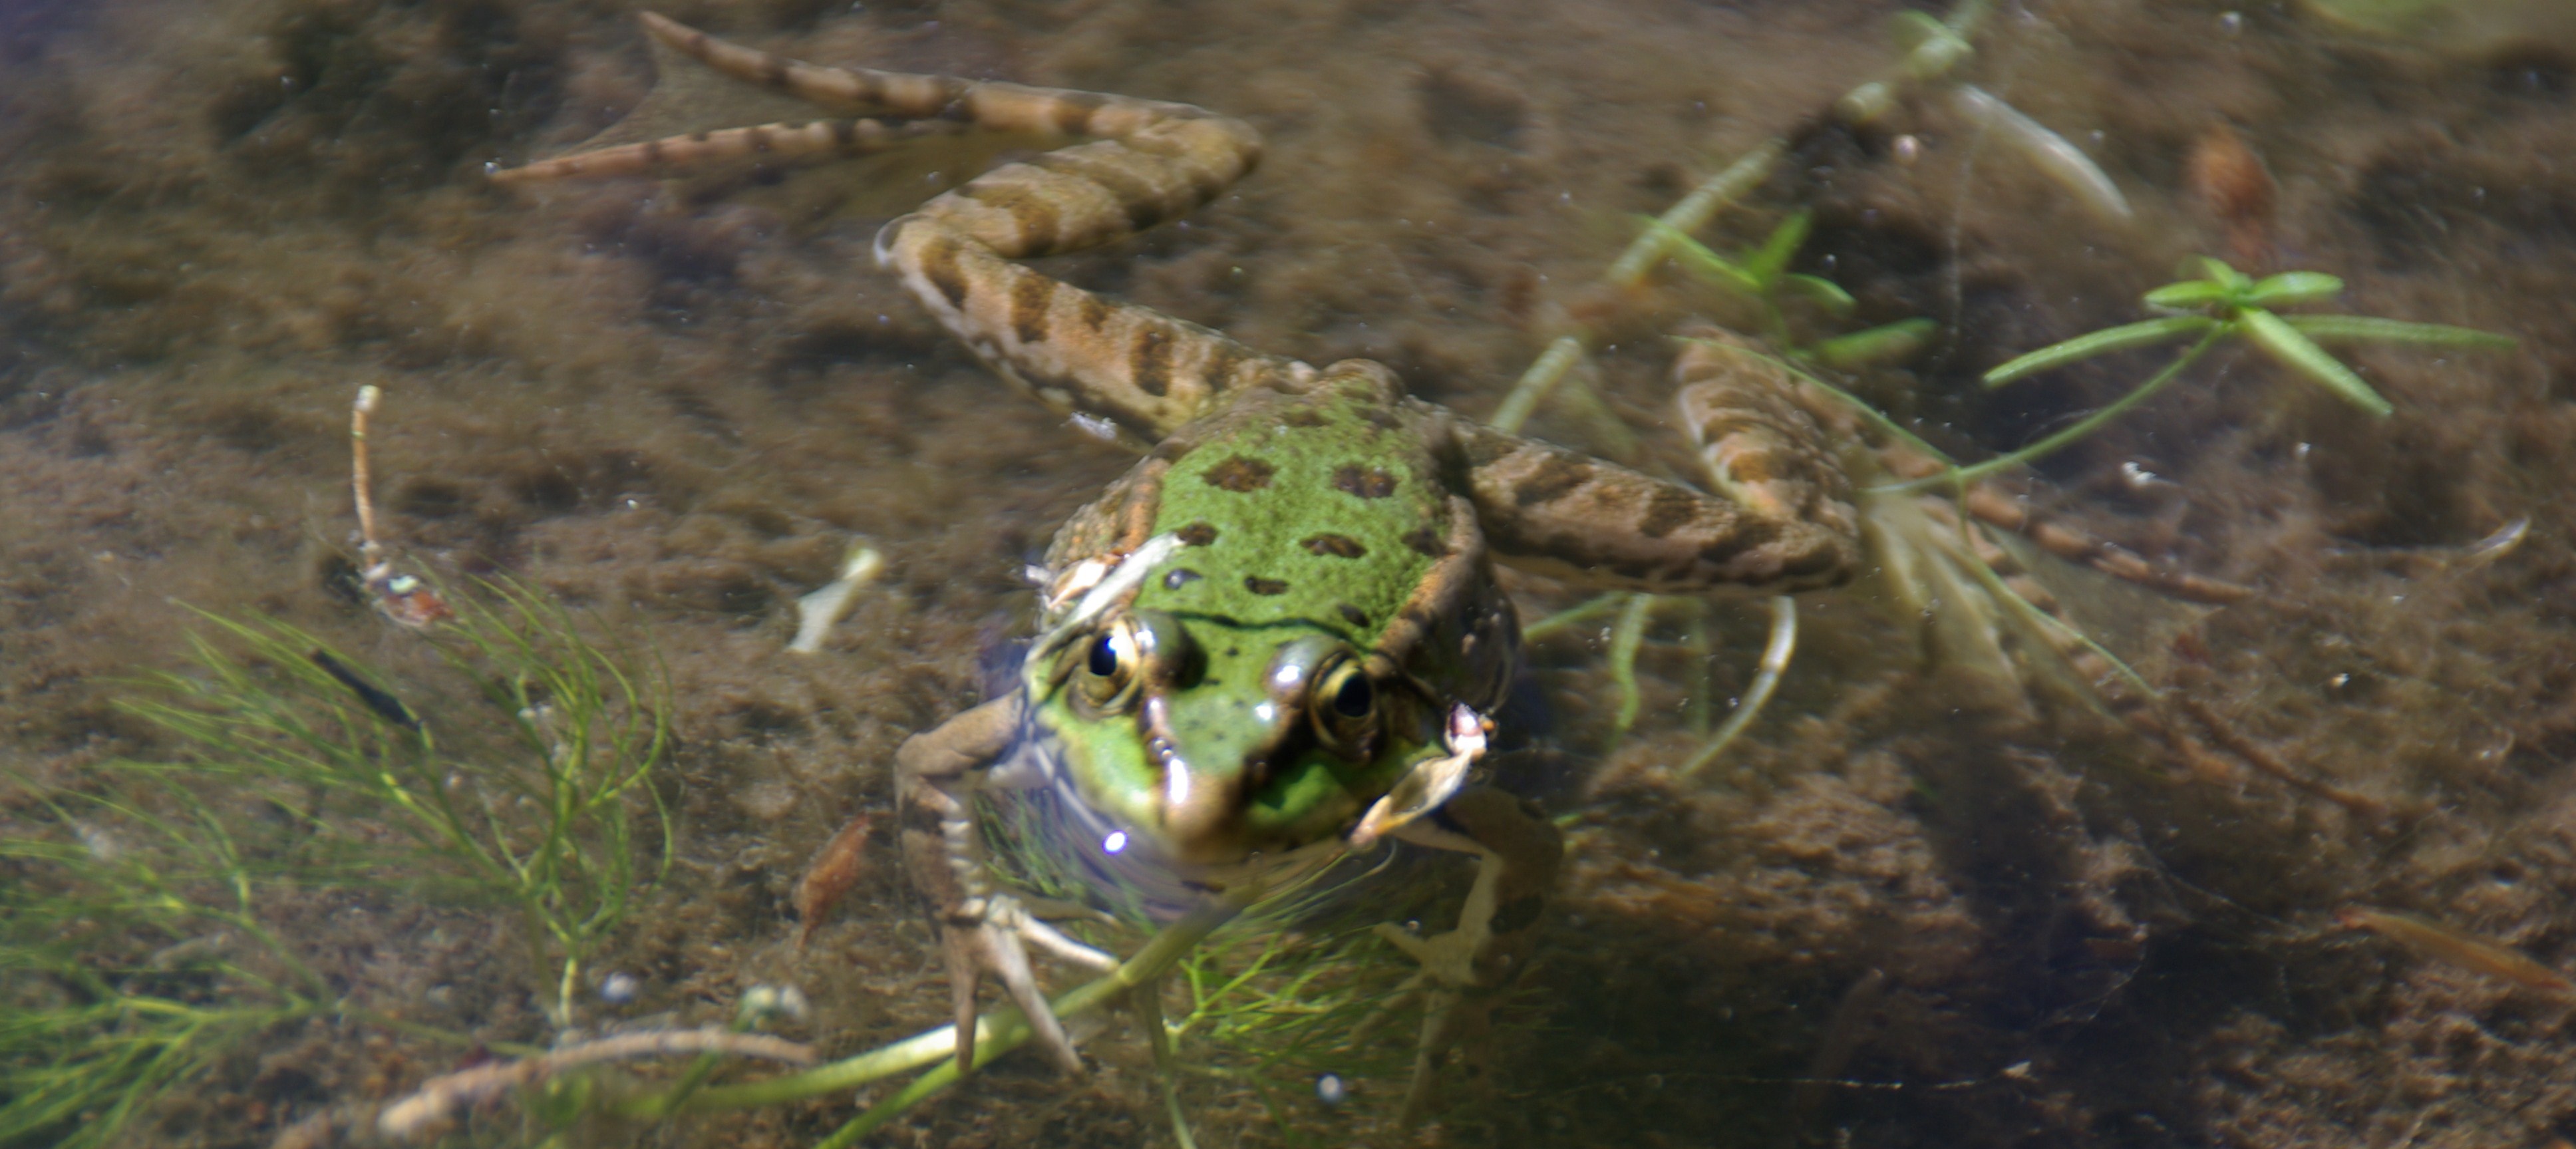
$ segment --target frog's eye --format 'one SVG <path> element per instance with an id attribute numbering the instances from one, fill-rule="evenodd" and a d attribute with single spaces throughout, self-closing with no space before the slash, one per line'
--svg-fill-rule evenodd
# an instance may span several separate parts
<path id="1" fill-rule="evenodd" d="M 1133 704 L 1141 678 L 1142 658 L 1137 639 L 1137 630 L 1131 620 L 1122 620 L 1097 634 L 1082 650 L 1080 664 L 1073 677 L 1077 704 L 1097 715 L 1120 712 Z"/>
<path id="2" fill-rule="evenodd" d="M 1350 759 L 1364 759 L 1372 753 L 1380 725 L 1380 690 L 1358 658 L 1343 658 L 1326 668 L 1309 697 L 1308 708 L 1320 742 L 1330 751 Z"/>

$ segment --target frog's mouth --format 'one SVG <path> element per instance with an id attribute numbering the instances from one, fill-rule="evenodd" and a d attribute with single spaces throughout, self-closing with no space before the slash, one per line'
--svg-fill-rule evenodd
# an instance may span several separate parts
<path id="1" fill-rule="evenodd" d="M 1384 849 L 1355 854 L 1338 834 L 1292 849 L 1254 853 L 1240 861 L 1212 864 L 1185 863 L 1160 848 L 1149 834 L 1136 833 L 1085 800 L 1064 764 L 1064 747 L 1040 726 L 1030 724 L 1008 763 L 983 792 L 991 797 L 1002 832 L 986 836 L 1027 883 L 1042 893 L 1083 897 L 1126 921 L 1173 921 L 1206 904 L 1211 895 L 1256 883 L 1279 893 L 1316 891 L 1365 874 L 1384 861 Z M 1347 858 L 1355 864 L 1337 867 L 1332 863 Z"/>

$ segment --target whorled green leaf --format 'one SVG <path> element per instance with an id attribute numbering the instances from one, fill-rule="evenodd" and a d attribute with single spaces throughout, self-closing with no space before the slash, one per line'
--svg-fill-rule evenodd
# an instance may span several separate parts
<path id="1" fill-rule="evenodd" d="M 1751 276 L 1748 272 L 1691 236 L 1656 219 L 1648 218 L 1643 221 L 1648 231 L 1661 235 L 1670 246 L 1669 255 L 1687 271 L 1707 281 L 1714 282 L 1757 297 L 1764 293 L 1765 285 Z"/>
<path id="2" fill-rule="evenodd" d="M 2329 315 L 2293 315 L 2281 317 L 2284 322 L 2311 340 L 2321 343 L 2352 342 L 2387 342 L 2426 346 L 2443 346 L 2490 350 L 2512 350 L 2519 342 L 2509 336 L 2469 328 L 2439 324 L 2418 323 L 2363 316 Z"/>
<path id="3" fill-rule="evenodd" d="M 1805 297 L 1819 305 L 1838 318 L 1846 316 L 1855 308 L 1856 302 L 1850 294 L 1831 280 L 1801 273 L 1792 273 L 1781 278 L 1782 287 Z"/>
<path id="4" fill-rule="evenodd" d="M 2358 376 L 2278 316 L 2256 307 L 2241 311 L 2235 321 L 2248 338 L 2276 360 L 2325 387 L 2375 417 L 2385 417 L 2393 412 L 2393 407 Z"/>
<path id="5" fill-rule="evenodd" d="M 1794 213 L 1773 229 L 1760 247 L 1746 258 L 1740 267 L 1743 273 L 1761 286 L 1765 294 L 1777 282 L 1808 237 L 1812 226 L 1812 214 L 1803 210 Z"/>
<path id="6" fill-rule="evenodd" d="M 2146 293 L 2142 300 L 2150 307 L 2165 310 L 2182 311 L 2197 310 L 2225 301 L 2229 294 L 2226 285 L 2212 280 L 2190 280 L 2167 285 Z"/>
<path id="7" fill-rule="evenodd" d="M 2218 322 L 2205 316 L 2189 315 L 2143 321 L 2089 333 L 2020 356 L 1987 372 L 1983 380 L 1987 387 L 2001 386 L 2022 377 L 2113 352 L 2140 347 L 2206 332 Z"/>
<path id="8" fill-rule="evenodd" d="M 1917 80 L 1933 79 L 1947 72 L 1972 51 L 1972 46 L 1952 28 L 1925 13 L 1909 10 L 1897 14 L 1890 22 L 1891 35 L 1907 53 L 1904 69 L 1909 78 Z"/>
<path id="9" fill-rule="evenodd" d="M 2213 257 L 2201 256 L 2196 261 L 2202 269 L 2203 278 L 2218 284 L 2231 293 L 2241 293 L 2251 288 L 2253 281 L 2226 262 Z"/>
<path id="10" fill-rule="evenodd" d="M 1918 317 L 1824 340 L 1814 345 L 1812 351 L 1817 361 L 1838 369 L 1849 370 L 1904 361 L 1921 352 L 1938 330 L 1938 324 L 1931 319 Z"/>
<path id="11" fill-rule="evenodd" d="M 2268 308 L 2280 307 L 2329 299 L 2341 293 L 2345 285 L 2340 278 L 2324 273 L 2301 271 L 2292 271 L 2268 277 L 2257 282 L 2247 291 L 2239 302 L 2242 306 Z"/>

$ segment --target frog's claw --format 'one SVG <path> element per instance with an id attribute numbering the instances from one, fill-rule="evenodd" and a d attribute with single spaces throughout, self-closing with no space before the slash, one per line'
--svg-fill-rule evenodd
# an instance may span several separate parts
<path id="1" fill-rule="evenodd" d="M 984 974 L 993 975 L 1028 1018 L 1039 1045 L 1067 1072 L 1079 1072 L 1082 1064 L 1036 982 L 1026 951 L 1030 943 L 1069 961 L 1095 969 L 1115 968 L 1116 958 L 1075 941 L 1030 914 L 1019 899 L 992 889 L 966 793 L 1018 741 L 1023 714 L 1019 696 L 1014 694 L 980 705 L 906 741 L 896 752 L 905 859 L 915 885 L 935 908 L 952 992 L 959 1068 L 968 1071 L 974 1066 L 977 991 Z"/>
<path id="2" fill-rule="evenodd" d="M 1065 959 L 1103 972 L 1117 967 L 1116 958 L 1071 939 L 1030 914 L 1015 897 L 997 895 L 961 904 L 942 924 L 943 947 L 951 983 L 957 1038 L 957 1057 L 960 1071 L 972 1070 L 976 1031 L 977 991 L 982 975 L 991 973 L 1030 1022 L 1035 1042 L 1067 1073 L 1079 1073 L 1084 1066 L 1036 982 L 1026 951 L 1030 941 Z"/>

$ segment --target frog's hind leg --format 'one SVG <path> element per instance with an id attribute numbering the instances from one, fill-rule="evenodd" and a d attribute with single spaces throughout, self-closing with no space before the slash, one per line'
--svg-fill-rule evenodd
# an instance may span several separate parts
<path id="1" fill-rule="evenodd" d="M 1105 419 L 1141 442 L 1154 443 L 1204 411 L 1217 395 L 1249 384 L 1301 383 L 1313 374 L 1306 365 L 1253 351 L 1210 329 L 1100 297 L 1009 261 L 1093 248 L 1183 216 L 1210 201 L 1259 163 L 1263 143 L 1252 125 L 1186 104 L 949 77 L 817 67 L 723 42 L 654 15 L 645 23 L 664 42 L 717 68 L 843 114 L 955 121 L 986 129 L 1094 138 L 983 174 L 885 226 L 877 239 L 878 262 L 898 275 L 940 322 L 999 373 L 1053 407 Z"/>
<path id="2" fill-rule="evenodd" d="M 777 123 L 711 131 L 600 148 L 492 172 L 490 183 L 507 186 L 565 179 L 676 175 L 708 164 L 741 159 L 791 160 L 849 158 L 891 150 L 925 138 L 961 134 L 968 126 L 945 120 L 894 122 L 862 118 Z"/>
<path id="3" fill-rule="evenodd" d="M 1747 464 L 1776 483 L 1784 470 L 1769 463 L 1787 447 L 1766 429 L 1779 425 L 1781 404 L 1793 405 L 1818 423 L 1828 440 L 1868 449 L 1866 459 L 1846 455 L 1846 469 L 1865 484 L 1886 477 L 1913 482 L 1940 473 L 1948 464 L 1865 423 L 1847 403 L 1798 378 L 1734 334 L 1703 325 L 1681 333 L 1687 342 L 1674 367 L 1676 409 L 1702 449 L 1704 463 L 1722 489 Z M 1991 482 L 1973 484 L 1958 502 L 1979 522 L 2025 538 L 2054 556 L 2186 601 L 2217 604 L 2240 601 L 2254 593 L 2247 587 L 2158 565 L 2130 550 L 2045 517 Z"/>
<path id="4" fill-rule="evenodd" d="M 711 132 L 593 151 L 494 174 L 499 184 L 606 174 L 652 174 L 727 157 L 852 155 L 885 150 L 929 136 L 979 130 L 1093 138 L 988 172 L 886 225 L 875 252 L 937 319 L 997 372 L 1058 410 L 1083 413 L 1149 445 L 1205 411 L 1216 396 L 1247 385 L 1303 386 L 1314 374 L 1306 364 L 1250 350 L 1213 330 L 1089 293 L 1009 261 L 1084 250 L 1178 218 L 1209 202 L 1258 163 L 1263 143 L 1249 124 L 1185 104 L 941 76 L 818 66 L 723 41 L 648 12 L 640 18 L 655 39 L 726 74 L 784 93 L 846 118 Z"/>
<path id="5" fill-rule="evenodd" d="M 1980 483 L 1958 500 L 1886 490 L 1856 493 L 1872 556 L 1887 574 L 1893 596 L 1925 620 L 1924 642 L 1936 662 L 1965 666 L 2004 666 L 2007 633 L 2040 645 L 2059 665 L 2041 664 L 2043 674 L 2070 670 L 2088 700 L 2105 706 L 2130 725 L 2160 738 L 2166 725 L 2153 714 L 2155 694 L 2082 634 L 2052 595 L 1994 537 L 1961 524 L 1958 512 L 2001 532 L 2019 535 L 2055 556 L 2190 602 L 2236 602 L 2252 592 L 2226 582 L 2159 567 L 2127 549 L 2044 519 L 2002 491 Z M 1765 438 L 1784 404 L 1806 413 L 1834 441 L 1846 444 L 1843 466 L 1863 488 L 1889 479 L 1914 480 L 1935 474 L 1947 464 L 1870 426 L 1846 402 L 1799 378 L 1731 334 L 1705 328 L 1693 331 L 1675 366 L 1676 407 L 1720 485 L 1733 473 L 1778 477 L 1758 460 L 1779 455 L 1779 447 Z"/>

